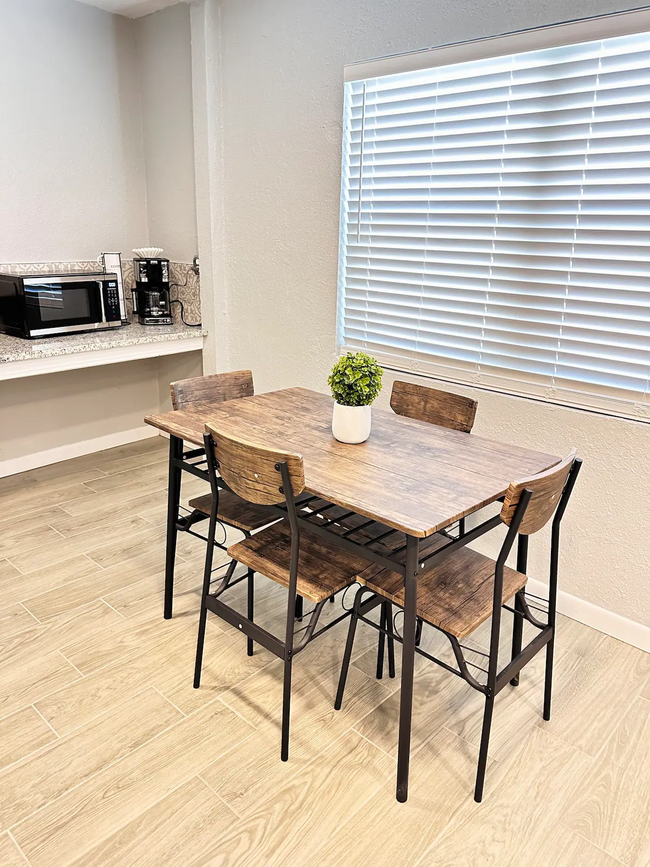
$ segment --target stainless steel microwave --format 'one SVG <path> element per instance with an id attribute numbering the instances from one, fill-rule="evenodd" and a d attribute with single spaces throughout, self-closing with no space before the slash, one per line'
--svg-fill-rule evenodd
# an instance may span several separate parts
<path id="1" fill-rule="evenodd" d="M 64 275 L 0 274 L 0 332 L 26 338 L 40 338 L 52 335 L 62 335 L 121 327 L 124 310 L 124 301 L 121 295 L 116 274 L 98 272 Z"/>

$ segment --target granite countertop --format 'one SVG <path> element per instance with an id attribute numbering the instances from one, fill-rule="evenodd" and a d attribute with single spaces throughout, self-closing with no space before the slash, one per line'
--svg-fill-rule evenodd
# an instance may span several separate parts
<path id="1" fill-rule="evenodd" d="M 63 355 L 173 340 L 180 340 L 207 335 L 207 330 L 203 328 L 192 328 L 179 323 L 167 326 L 144 326 L 137 323 L 132 323 L 122 327 L 103 331 L 82 333 L 31 340 L 19 338 L 0 333 L 0 364 L 10 362 Z"/>

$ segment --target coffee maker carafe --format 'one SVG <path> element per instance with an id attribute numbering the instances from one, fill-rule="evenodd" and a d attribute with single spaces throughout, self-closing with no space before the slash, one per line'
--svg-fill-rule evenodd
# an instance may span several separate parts
<path id="1" fill-rule="evenodd" d="M 169 281 L 169 260 L 158 258 L 134 258 L 134 272 L 136 287 L 132 290 L 133 296 L 133 312 L 138 315 L 138 322 L 143 325 L 172 325 Z"/>

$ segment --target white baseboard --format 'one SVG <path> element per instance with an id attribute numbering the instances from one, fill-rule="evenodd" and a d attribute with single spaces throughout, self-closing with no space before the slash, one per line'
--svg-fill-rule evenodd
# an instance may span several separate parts
<path id="1" fill-rule="evenodd" d="M 44 466 L 148 438 L 158 436 L 158 431 L 147 424 L 139 427 L 60 446 L 50 449 L 6 460 L 0 462 L 0 478 Z"/>
<path id="2" fill-rule="evenodd" d="M 631 620 L 560 590 L 558 594 L 558 612 L 570 618 L 647 652 L 650 652 L 650 627 Z M 548 598 L 548 586 L 540 581 L 529 578 L 527 585 L 534 594 Z"/>

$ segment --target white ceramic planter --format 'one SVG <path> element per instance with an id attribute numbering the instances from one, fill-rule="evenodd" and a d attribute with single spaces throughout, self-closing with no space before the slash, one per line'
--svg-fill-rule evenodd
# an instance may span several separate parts
<path id="1" fill-rule="evenodd" d="M 361 443 L 367 440 L 371 431 L 371 406 L 345 406 L 335 402 L 333 407 L 332 430 L 333 436 L 339 441 L 344 443 L 355 444 Z"/>

